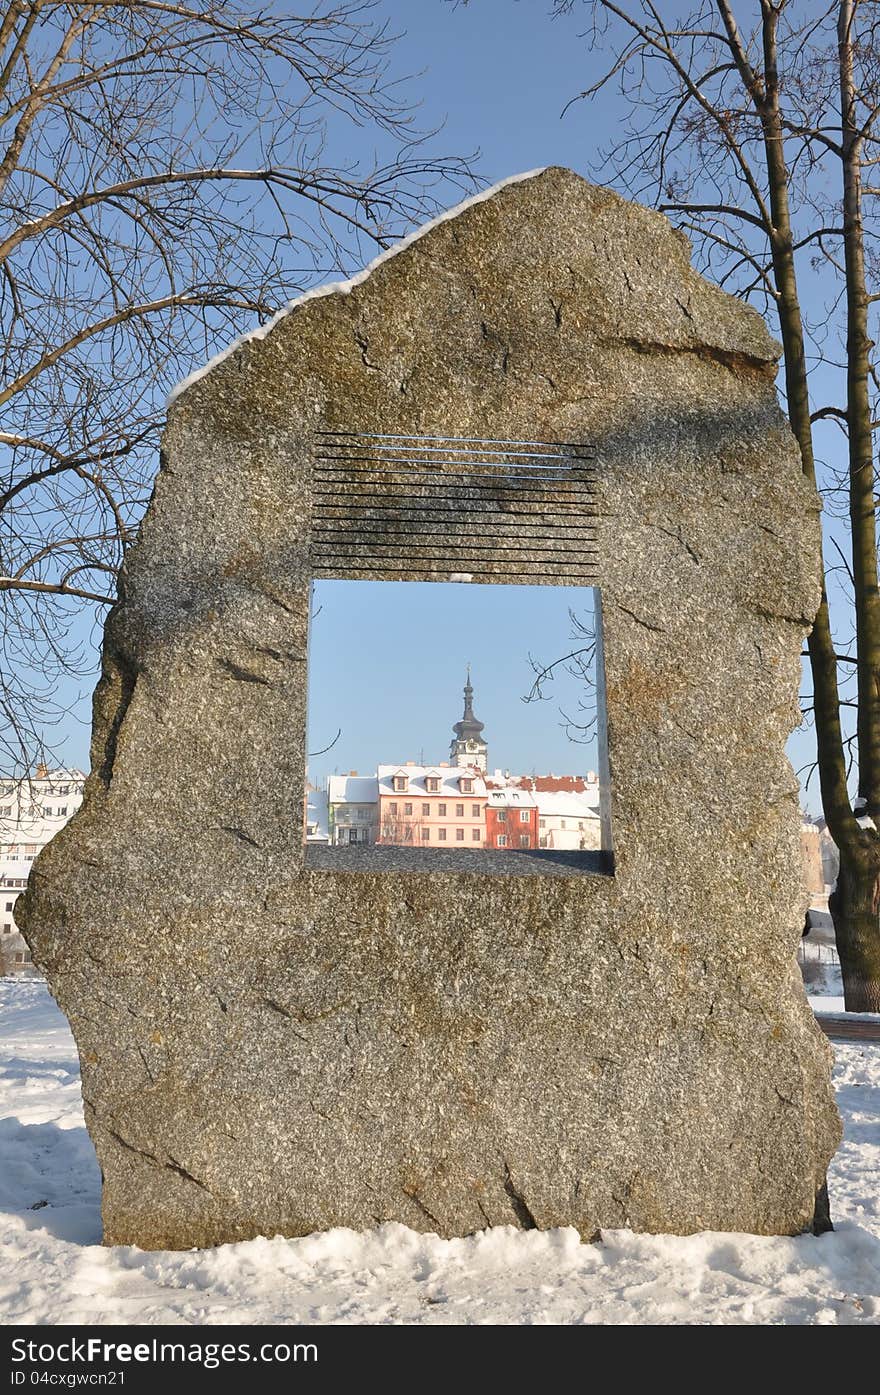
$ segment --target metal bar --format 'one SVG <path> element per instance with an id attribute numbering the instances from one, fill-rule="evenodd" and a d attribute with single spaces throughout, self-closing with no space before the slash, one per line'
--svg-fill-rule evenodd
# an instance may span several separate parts
<path id="1" fill-rule="evenodd" d="M 455 526 L 456 519 L 464 523 L 485 520 L 485 527 L 522 520 L 542 520 L 545 527 L 578 527 L 591 526 L 593 520 L 614 516 L 595 509 L 568 508 L 556 510 L 551 514 L 539 504 L 516 507 L 512 505 L 462 509 L 457 508 L 421 510 L 414 507 L 392 510 L 371 506 L 355 509 L 336 506 L 337 512 L 329 512 L 335 506 L 329 505 L 314 509 L 313 522 L 346 528 L 357 526 L 359 521 L 382 522 L 404 526 L 413 523 L 431 523 L 441 527 Z"/>
<path id="2" fill-rule="evenodd" d="M 362 485 L 347 485 L 344 491 L 315 487 L 313 493 L 319 497 L 337 498 L 343 491 L 345 497 L 353 499 L 372 498 L 383 500 L 405 499 L 409 496 L 423 501 L 425 493 L 413 495 L 412 490 L 430 491 L 439 501 L 449 497 L 456 501 L 462 498 L 496 498 L 539 503 L 578 503 L 588 501 L 595 497 L 595 491 L 587 488 L 581 491 L 550 491 L 543 493 L 531 489 L 527 491 L 506 488 L 502 485 L 494 488 L 486 486 L 450 485 L 448 490 L 442 491 L 432 484 L 425 486 L 416 481 L 404 488 L 391 488 L 378 492 L 366 483 Z"/>
<path id="3" fill-rule="evenodd" d="M 489 555 L 510 554 L 525 558 L 535 555 L 570 556 L 572 549 L 564 540 L 560 540 L 560 546 L 523 547 L 512 545 L 508 547 L 488 547 L 484 550 L 474 549 L 472 543 L 465 541 L 458 543 L 450 542 L 444 539 L 440 548 L 430 543 L 413 543 L 400 547 L 395 542 L 381 543 L 368 543 L 354 534 L 349 540 L 352 551 L 356 549 L 365 555 L 381 556 L 386 550 L 389 556 L 399 556 L 405 553 L 427 551 L 434 555 L 443 555 L 448 551 L 468 551 L 469 556 L 476 557 Z M 590 545 L 578 549 L 580 556 L 597 555 L 598 549 Z M 324 544 L 329 551 L 349 550 L 338 543 L 332 544 Z"/>
<path id="4" fill-rule="evenodd" d="M 597 583 L 598 573 L 595 569 L 576 573 L 546 568 L 540 572 L 541 581 L 536 581 L 535 570 L 525 571 L 500 570 L 489 572 L 484 569 L 463 566 L 459 568 L 433 569 L 413 567 L 402 568 L 363 566 L 347 558 L 312 568 L 313 575 L 339 579 L 344 579 L 346 575 L 376 574 L 377 578 L 412 581 L 449 581 L 452 574 L 467 574 L 475 584 L 481 580 L 506 582 L 512 584 L 551 584 L 574 587 L 592 587 Z"/>
<path id="5" fill-rule="evenodd" d="M 312 570 L 316 573 L 323 572 L 333 574 L 340 570 L 390 573 L 411 579 L 414 574 L 447 577 L 452 573 L 464 573 L 473 576 L 484 575 L 488 576 L 523 577 L 532 581 L 538 569 L 540 576 L 566 577 L 571 579 L 571 584 L 576 585 L 597 575 L 596 568 L 589 567 L 564 569 L 548 567 L 523 569 L 504 567 L 490 570 L 484 565 L 467 566 L 463 561 L 454 567 L 401 566 L 397 567 L 369 562 L 363 563 L 347 556 L 339 558 L 330 558 L 323 562 L 314 564 Z"/>
<path id="6" fill-rule="evenodd" d="M 599 471 L 587 461 L 564 465 L 556 462 L 546 465 L 504 460 L 472 460 L 449 455 L 429 460 L 413 460 L 397 455 L 379 456 L 367 454 L 347 455 L 343 457 L 331 457 L 317 453 L 314 457 L 318 469 L 334 473 L 366 467 L 377 471 L 403 473 L 465 473 L 470 474 L 481 472 L 540 478 L 551 476 L 567 477 L 582 474 L 598 479 Z"/>
<path id="7" fill-rule="evenodd" d="M 594 490 L 599 484 L 597 477 L 580 475 L 548 473 L 543 475 L 527 474 L 515 474 L 505 471 L 486 471 L 479 473 L 461 470 L 445 470 L 405 472 L 398 467 L 387 470 L 374 466 L 370 467 L 348 467 L 343 471 L 329 471 L 323 466 L 313 472 L 313 481 L 318 485 L 338 487 L 341 482 L 352 486 L 371 484 L 381 487 L 421 485 L 440 489 L 462 482 L 470 487 L 496 486 L 521 489 L 529 488 L 554 490 L 560 488 L 582 488 Z"/>
<path id="8" fill-rule="evenodd" d="M 393 521 L 399 517 L 401 522 L 431 521 L 440 524 L 459 518 L 464 525 L 483 526 L 483 520 L 490 518 L 501 523 L 515 519 L 540 519 L 543 523 L 529 526 L 566 526 L 565 520 L 586 520 L 589 526 L 590 521 L 601 516 L 598 509 L 567 504 L 563 509 L 549 511 L 540 501 L 526 501 L 516 510 L 510 503 L 479 500 L 480 508 L 461 506 L 447 508 L 430 503 L 422 510 L 415 504 L 382 507 L 376 504 L 366 504 L 361 507 L 349 504 L 320 504 L 313 509 L 313 517 L 319 521 L 343 525 L 374 514 L 378 521 L 387 517 Z M 579 522 L 568 526 L 583 526 Z"/>
<path id="9" fill-rule="evenodd" d="M 408 478 L 416 475 L 425 477 L 459 475 L 467 477 L 495 476 L 514 479 L 568 479 L 598 481 L 599 473 L 584 466 L 564 470 L 557 466 L 539 467 L 507 464 L 503 462 L 472 462 L 448 458 L 434 462 L 412 462 L 396 457 L 381 458 L 366 456 L 353 456 L 333 461 L 323 456 L 316 456 L 315 473 L 333 476 L 340 474 L 365 474 L 400 475 Z"/>
<path id="10" fill-rule="evenodd" d="M 390 476 L 404 480 L 443 481 L 460 478 L 482 482 L 497 481 L 501 483 L 533 480 L 540 484 L 557 480 L 577 485 L 598 486 L 599 475 L 552 472 L 537 474 L 530 472 L 517 473 L 509 470 L 492 468 L 479 472 L 472 469 L 432 469 L 420 467 L 411 471 L 395 467 L 387 469 L 382 465 L 356 464 L 337 469 L 330 469 L 319 463 L 313 471 L 313 476 L 326 476 L 331 482 L 341 477 L 350 477 L 355 481 L 364 476 Z"/>
<path id="11" fill-rule="evenodd" d="M 351 534 L 400 537 L 407 536 L 436 536 L 442 531 L 435 527 L 424 527 L 412 524 L 399 524 L 394 520 L 383 526 L 369 526 L 375 520 L 367 520 L 353 527 L 345 525 L 335 527 L 320 521 L 312 527 L 313 536 L 339 537 Z M 521 538 L 525 544 L 533 539 L 537 541 L 546 536 L 577 542 L 596 537 L 596 526 L 589 524 L 574 524 L 561 527 L 528 525 L 491 529 L 493 538 Z M 486 527 L 460 524 L 444 531 L 463 538 L 486 539 Z"/>
<path id="12" fill-rule="evenodd" d="M 357 530 L 359 523 L 386 524 L 400 532 L 412 524 L 434 525 L 436 530 L 454 528 L 459 525 L 473 523 L 490 531 L 496 524 L 511 528 L 534 519 L 538 522 L 527 525 L 536 528 L 552 529 L 569 527 L 579 530 L 595 526 L 595 521 L 603 516 L 598 511 L 569 509 L 548 514 L 539 504 L 516 509 L 510 506 L 504 508 L 464 510 L 449 509 L 434 513 L 413 508 L 390 510 L 373 507 L 334 513 L 316 509 L 313 513 L 313 526 L 322 525 L 342 531 Z"/>
<path id="13" fill-rule="evenodd" d="M 410 435 L 399 433 L 381 433 L 359 432 L 318 428 L 315 432 L 316 437 L 328 438 L 331 442 L 359 440 L 402 442 L 415 442 L 434 441 L 448 443 L 460 443 L 464 445 L 485 445 L 502 448 L 510 446 L 519 448 L 531 447 L 546 448 L 551 451 L 588 450 L 596 449 L 591 444 L 582 442 L 554 442 L 531 440 L 515 440 L 507 438 L 476 438 L 425 434 L 421 435 Z M 435 447 L 423 447 L 430 450 Z"/>
<path id="14" fill-rule="evenodd" d="M 484 569 L 497 559 L 498 565 L 505 567 L 518 564 L 531 565 L 532 553 L 525 554 L 515 549 L 500 553 L 477 552 L 459 548 L 454 550 L 461 555 L 448 560 L 445 552 L 439 552 L 435 549 L 414 549 L 411 555 L 408 549 L 396 549 L 387 553 L 360 547 L 328 546 L 311 554 L 313 558 L 345 556 L 349 558 L 359 557 L 378 562 L 407 562 L 412 556 L 417 562 L 433 563 L 433 569 L 447 569 L 447 560 L 455 563 L 455 569 L 469 569 L 463 565 L 466 560 L 470 561 L 476 569 Z M 568 559 L 570 566 L 576 569 L 595 565 L 598 553 L 580 549 L 574 558 L 568 550 L 550 550 L 541 556 L 551 564 Z"/>

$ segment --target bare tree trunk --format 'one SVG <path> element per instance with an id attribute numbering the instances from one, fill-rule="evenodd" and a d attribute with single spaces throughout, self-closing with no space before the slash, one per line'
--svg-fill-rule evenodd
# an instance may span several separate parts
<path id="1" fill-rule="evenodd" d="M 636 198 L 653 185 L 658 207 L 700 238 L 706 269 L 721 268 L 720 285 L 733 281 L 747 299 L 758 297 L 777 311 L 783 345 L 788 414 L 808 480 L 817 484 L 813 423 L 822 418 L 845 424 L 848 438 L 847 500 L 849 505 L 856 654 L 837 654 L 825 588 L 809 640 L 819 780 L 828 829 L 840 852 L 839 886 L 832 903 L 848 1010 L 877 1009 L 880 978 L 880 592 L 878 588 L 871 395 L 880 385 L 872 359 L 871 322 L 880 294 L 867 292 L 877 270 L 878 203 L 880 184 L 865 176 L 880 169 L 880 33 L 873 7 L 862 0 L 837 0 L 813 14 L 787 0 L 759 0 L 760 21 L 741 34 L 735 11 L 754 12 L 729 0 L 704 0 L 673 20 L 656 0 L 605 0 L 587 7 L 600 15 L 587 33 L 593 50 L 605 48 L 609 31 L 619 35 L 608 70 L 579 96 L 589 101 L 613 82 L 627 103 L 628 116 L 607 159 Z M 827 304 L 828 319 L 811 326 L 801 311 L 797 267 L 807 254 L 819 287 L 828 273 L 842 293 Z M 830 403 L 811 413 L 809 389 L 813 362 L 846 370 L 846 410 Z M 828 327 L 835 324 L 840 304 L 846 312 L 846 364 L 838 365 L 826 349 Z M 855 664 L 857 701 L 842 703 L 840 664 Z M 860 801 L 853 807 L 847 785 L 853 742 L 858 756 Z M 840 163 L 841 200 L 829 200 L 825 175 Z M 857 708 L 856 732 L 846 733 L 843 706 Z M 576 0 L 553 0 L 557 13 L 573 8 Z M 787 61 L 781 81 L 780 50 Z"/>
<path id="2" fill-rule="evenodd" d="M 850 1012 L 880 1012 L 880 937 L 878 933 L 878 902 L 877 859 L 875 849 L 865 848 L 859 852 L 842 854 L 837 885 L 829 900 L 843 979 L 845 1008 Z"/>
<path id="3" fill-rule="evenodd" d="M 877 566 L 872 417 L 869 384 L 871 362 L 862 213 L 862 137 L 857 120 L 852 48 L 855 5 L 852 0 L 840 0 L 837 24 L 843 194 L 843 230 L 847 323 L 847 414 L 849 453 L 849 496 L 856 637 L 858 696 L 857 738 L 860 797 L 869 820 L 880 816 L 880 601 Z M 837 890 L 830 902 L 844 981 L 845 1004 L 848 1011 L 880 1011 L 880 927 L 878 923 L 878 880 L 880 876 L 880 840 L 875 829 L 867 827 L 839 842 L 841 861 Z"/>

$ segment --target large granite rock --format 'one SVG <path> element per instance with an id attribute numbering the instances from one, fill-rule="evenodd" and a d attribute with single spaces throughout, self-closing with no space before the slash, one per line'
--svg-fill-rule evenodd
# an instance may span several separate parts
<path id="1" fill-rule="evenodd" d="M 795 721 L 801 645 L 819 601 L 818 508 L 774 393 L 777 349 L 758 316 L 693 273 L 687 243 L 664 219 L 557 168 L 503 187 L 428 230 L 346 292 L 309 298 L 214 366 L 174 402 L 154 497 L 107 626 L 85 804 L 36 862 L 22 909 L 28 940 L 72 1024 L 81 1053 L 86 1119 L 103 1168 L 105 1240 L 182 1248 L 258 1235 L 396 1221 L 451 1237 L 496 1224 L 686 1232 L 709 1228 L 793 1234 L 808 1228 L 840 1130 L 829 1084 L 830 1054 L 805 1000 L 794 958 L 803 918 L 796 784 L 783 744 Z M 602 589 L 615 866 L 612 874 L 495 877 L 416 860 L 416 870 L 333 871 L 304 865 L 302 821 L 309 580 L 323 560 L 312 536 L 311 462 L 316 428 L 594 443 L 600 487 L 597 576 Z M 429 575 L 457 571 L 439 539 Z"/>

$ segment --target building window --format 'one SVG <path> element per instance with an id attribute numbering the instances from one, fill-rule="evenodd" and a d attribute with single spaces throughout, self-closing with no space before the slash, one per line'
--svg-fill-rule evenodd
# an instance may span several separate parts
<path id="1" fill-rule="evenodd" d="M 404 816 L 412 816 L 413 808 L 412 803 L 404 803 Z"/>
<path id="2" fill-rule="evenodd" d="M 499 809 L 497 812 L 497 819 L 499 822 L 506 823 L 507 821 L 507 813 L 506 809 Z"/>
<path id="3" fill-rule="evenodd" d="M 406 792 L 408 787 L 408 777 L 402 775 L 393 777 L 393 788 L 395 792 Z"/>
<path id="4" fill-rule="evenodd" d="M 472 831 L 472 841 L 476 841 L 479 842 L 481 838 L 481 830 L 478 828 L 473 828 Z"/>
<path id="5" fill-rule="evenodd" d="M 471 778 L 463 777 L 460 781 L 460 788 L 463 793 L 471 793 L 473 790 L 473 781 Z"/>
<path id="6" fill-rule="evenodd" d="M 4 922 L 3 927 L 3 933 L 7 934 L 11 933 L 12 928 L 10 922 Z"/>
<path id="7" fill-rule="evenodd" d="M 423 827 L 421 830 L 421 841 L 429 841 L 430 830 L 428 827 Z"/>
<path id="8" fill-rule="evenodd" d="M 507 847 L 507 835 L 497 835 L 497 847 Z"/>
<path id="9" fill-rule="evenodd" d="M 480 804 L 472 804 L 472 818 L 480 818 Z"/>
<path id="10" fill-rule="evenodd" d="M 438 815 L 441 817 L 445 817 L 447 812 L 447 807 L 446 803 L 440 803 L 438 806 Z"/>
<path id="11" fill-rule="evenodd" d="M 391 802 L 389 805 L 389 811 L 391 815 L 396 816 L 398 811 L 398 806 L 397 802 Z"/>
<path id="12" fill-rule="evenodd" d="M 539 827 L 542 829 L 546 828 L 546 819 L 542 818 L 539 821 Z"/>
<path id="13" fill-rule="evenodd" d="M 421 809 L 422 811 L 422 816 L 426 817 L 430 815 L 430 803 L 422 803 Z"/>
<path id="14" fill-rule="evenodd" d="M 409 825 L 404 827 L 404 841 L 409 842 L 413 841 L 413 832 L 412 827 L 413 826 Z"/>
<path id="15" fill-rule="evenodd" d="M 464 803 L 459 803 L 455 805 L 456 813 L 456 817 L 460 818 L 464 817 Z"/>
<path id="16" fill-rule="evenodd" d="M 524 809 L 520 811 L 520 823 L 528 823 L 530 818 L 529 810 Z"/>
<path id="17" fill-rule="evenodd" d="M 438 828 L 438 840 L 442 841 L 446 841 L 447 835 L 447 830 L 444 828 Z"/>
<path id="18" fill-rule="evenodd" d="M 438 777 L 426 777 L 426 788 L 429 793 L 438 793 L 440 788 L 440 781 Z"/>
<path id="19" fill-rule="evenodd" d="M 530 843 L 529 835 L 523 833 L 519 839 L 520 847 L 528 848 Z"/>
<path id="20" fill-rule="evenodd" d="M 14 903 L 13 901 L 7 901 L 5 904 L 5 910 L 10 913 L 13 909 Z"/>
<path id="21" fill-rule="evenodd" d="M 60 816 L 66 816 L 68 812 L 68 807 L 66 805 L 58 808 L 57 813 Z"/>
<path id="22" fill-rule="evenodd" d="M 456 828 L 456 841 L 464 841 L 464 828 Z"/>
<path id="23" fill-rule="evenodd" d="M 560 826 L 561 830 L 566 828 L 566 823 L 565 819 L 561 819 L 560 822 Z"/>

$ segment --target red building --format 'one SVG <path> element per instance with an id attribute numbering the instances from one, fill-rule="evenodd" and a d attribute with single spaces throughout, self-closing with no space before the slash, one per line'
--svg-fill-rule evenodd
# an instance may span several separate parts
<path id="1" fill-rule="evenodd" d="M 488 791 L 485 808 L 486 830 L 486 847 L 492 849 L 524 850 L 538 848 L 538 811 L 535 796 L 530 791 L 510 787 Z"/>

